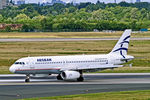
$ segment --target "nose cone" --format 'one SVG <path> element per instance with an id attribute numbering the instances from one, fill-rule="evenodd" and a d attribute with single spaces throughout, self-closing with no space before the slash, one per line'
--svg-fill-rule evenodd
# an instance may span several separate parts
<path id="1" fill-rule="evenodd" d="M 9 69 L 10 72 L 14 73 L 15 71 L 15 67 L 12 65 Z"/>

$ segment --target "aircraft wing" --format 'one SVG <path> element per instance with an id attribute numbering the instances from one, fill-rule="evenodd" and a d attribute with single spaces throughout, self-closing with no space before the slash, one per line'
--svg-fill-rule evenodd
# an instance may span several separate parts
<path id="1" fill-rule="evenodd" d="M 86 66 L 76 67 L 74 66 L 70 67 L 72 66 L 61 68 L 61 71 L 68 70 L 84 70 L 88 69 L 86 70 L 91 69 L 107 69 L 114 68 L 123 67 L 123 65 L 116 65 L 110 64 L 107 64 L 103 65 L 92 65 Z"/>
<path id="2" fill-rule="evenodd" d="M 114 68 L 123 67 L 123 65 L 115 65 L 111 64 L 107 64 L 105 65 L 93 65 L 85 67 L 81 67 L 77 68 L 78 70 L 89 69 L 103 69 L 106 68 L 104 69 Z"/>

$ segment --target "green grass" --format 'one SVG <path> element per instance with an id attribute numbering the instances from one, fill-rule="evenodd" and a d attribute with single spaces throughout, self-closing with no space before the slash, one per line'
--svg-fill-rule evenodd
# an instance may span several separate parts
<path id="1" fill-rule="evenodd" d="M 64 96 L 48 97 L 37 98 L 23 99 L 20 100 L 150 100 L 150 90 L 141 90 L 139 91 L 131 91 L 115 92 L 110 92 L 100 93 L 88 94 L 74 95 Z"/>
<path id="2" fill-rule="evenodd" d="M 71 42 L 65 41 L 67 42 L 0 42 L 0 74 L 5 74 L 9 73 L 8 68 L 18 59 L 23 57 L 34 56 L 54 56 L 59 55 L 57 56 L 67 55 L 71 55 L 90 54 L 105 54 L 109 53 L 116 43 L 116 41 L 79 41 Z M 133 68 L 126 67 L 122 68 L 114 69 L 113 71 L 111 70 L 105 70 L 101 72 L 106 72 L 150 72 L 150 45 L 149 47 L 150 41 L 146 40 L 142 41 L 131 41 L 128 54 L 131 55 L 135 56 L 135 59 L 129 63 L 133 63 Z"/>

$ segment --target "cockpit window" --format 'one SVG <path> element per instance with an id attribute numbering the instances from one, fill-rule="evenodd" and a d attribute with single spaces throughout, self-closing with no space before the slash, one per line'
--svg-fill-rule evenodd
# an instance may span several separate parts
<path id="1" fill-rule="evenodd" d="M 25 63 L 23 62 L 15 62 L 16 65 L 25 65 Z"/>

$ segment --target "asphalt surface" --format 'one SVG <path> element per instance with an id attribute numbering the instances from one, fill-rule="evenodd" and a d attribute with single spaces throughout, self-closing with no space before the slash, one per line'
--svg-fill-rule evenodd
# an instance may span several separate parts
<path id="1" fill-rule="evenodd" d="M 55 96 L 69 95 L 78 94 L 93 93 L 106 92 L 119 91 L 138 90 L 150 90 L 150 73 L 115 73 L 113 74 L 84 74 L 85 80 L 84 82 L 77 82 L 73 80 L 71 81 L 58 81 L 56 80 L 56 76 L 54 75 L 44 78 L 31 78 L 31 82 L 29 83 L 25 83 L 24 80 L 25 76 L 23 75 L 0 75 L 0 100 L 14 100 L 24 98 L 40 97 Z"/>
<path id="2" fill-rule="evenodd" d="M 8 38 L 10 39 L 6 38 L 2 38 L 1 37 L 0 42 L 35 42 L 39 41 L 39 42 L 54 41 L 92 41 L 107 40 L 117 40 L 120 38 Z M 145 37 L 147 38 L 131 38 L 131 40 L 150 40 L 150 37 Z"/>

